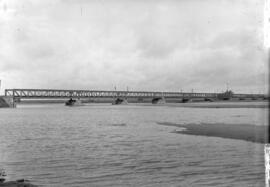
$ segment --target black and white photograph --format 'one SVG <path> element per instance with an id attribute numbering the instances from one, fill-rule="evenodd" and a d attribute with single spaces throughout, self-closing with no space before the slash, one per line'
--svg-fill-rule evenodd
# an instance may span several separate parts
<path id="1" fill-rule="evenodd" d="M 269 187 L 270 179 L 269 108 L 270 0 L 61 0 L 0 0 L 0 187 L 228 187 Z"/>

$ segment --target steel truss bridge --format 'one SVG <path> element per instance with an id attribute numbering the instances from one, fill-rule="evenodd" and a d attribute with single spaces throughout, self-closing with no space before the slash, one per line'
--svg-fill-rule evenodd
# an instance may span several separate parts
<path id="1" fill-rule="evenodd" d="M 44 98 L 42 99 L 51 98 L 177 98 L 181 99 L 185 98 L 189 99 L 196 98 L 218 98 L 221 93 L 195 93 L 173 92 L 155 92 L 133 91 L 109 91 L 87 90 L 68 90 L 46 89 L 5 89 L 5 96 L 10 96 L 14 98 Z M 263 94 L 234 94 L 230 97 L 242 99 L 249 98 L 257 99 L 260 98 L 265 99 L 267 96 Z"/>

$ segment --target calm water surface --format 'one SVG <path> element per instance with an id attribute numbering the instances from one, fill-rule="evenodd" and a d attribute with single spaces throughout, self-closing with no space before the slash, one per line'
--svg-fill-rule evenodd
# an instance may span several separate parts
<path id="1" fill-rule="evenodd" d="M 263 108 L 189 108 L 162 106 L 140 105 L 115 106 L 107 104 L 94 104 L 81 107 L 66 107 L 61 104 L 54 104 L 46 105 L 20 105 L 15 109 L 0 109 L 0 168 L 4 168 L 10 179 L 26 178 L 35 184 L 43 186 L 139 186 L 147 187 L 153 186 L 264 186 L 264 173 L 263 144 L 223 138 L 186 135 L 172 133 L 179 128 L 159 125 L 156 122 L 166 122 L 182 124 L 197 123 L 249 124 L 256 125 L 267 125 L 266 119 L 267 109 Z"/>

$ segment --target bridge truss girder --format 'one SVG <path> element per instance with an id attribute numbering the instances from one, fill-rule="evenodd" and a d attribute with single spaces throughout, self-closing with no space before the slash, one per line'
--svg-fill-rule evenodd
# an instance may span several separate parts
<path id="1" fill-rule="evenodd" d="M 6 89 L 5 91 L 5 95 L 7 96 L 11 96 L 17 98 L 98 98 L 111 98 L 115 97 L 138 98 L 153 98 L 157 97 L 174 98 L 217 98 L 218 93 L 194 93 L 172 92 L 153 92 L 131 91 L 109 91 L 87 90 L 62 90 L 42 89 Z"/>

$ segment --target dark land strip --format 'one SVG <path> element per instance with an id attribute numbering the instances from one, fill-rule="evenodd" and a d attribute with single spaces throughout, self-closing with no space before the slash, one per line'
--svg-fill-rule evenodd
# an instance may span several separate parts
<path id="1" fill-rule="evenodd" d="M 268 127 L 266 126 L 247 125 L 245 124 L 191 124 L 178 124 L 166 122 L 157 122 L 157 124 L 162 125 L 169 126 L 173 126 L 178 127 L 186 129 L 182 131 L 176 131 L 176 133 L 178 133 L 190 135 L 197 135 L 204 136 L 217 137 L 235 139 L 243 140 L 252 142 L 261 143 L 267 143 L 268 139 Z"/>
<path id="2" fill-rule="evenodd" d="M 170 104 L 170 105 L 168 104 L 169 107 L 178 107 L 195 108 L 269 108 L 269 104 L 267 103 L 262 103 L 264 102 L 258 103 L 251 103 L 253 102 L 247 103 L 236 102 L 232 103 L 223 103 L 215 102 L 209 103 L 200 102 L 196 103 L 188 103 Z"/>

